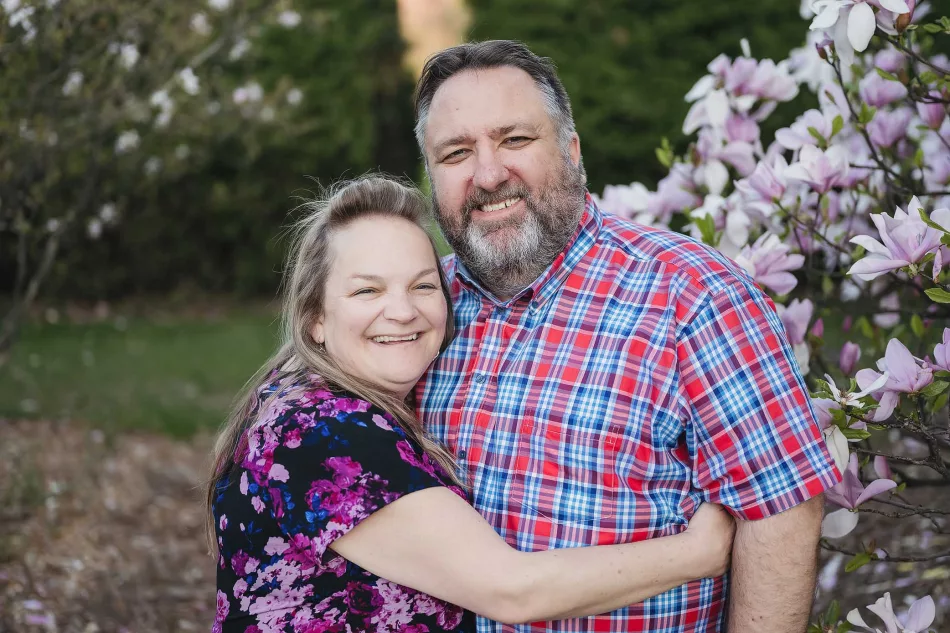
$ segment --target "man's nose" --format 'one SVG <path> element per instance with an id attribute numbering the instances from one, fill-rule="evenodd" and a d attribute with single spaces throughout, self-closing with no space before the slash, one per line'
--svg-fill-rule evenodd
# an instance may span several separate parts
<path id="1" fill-rule="evenodd" d="M 495 190 L 502 184 L 508 180 L 509 174 L 508 170 L 502 162 L 497 152 L 489 150 L 478 151 L 476 170 L 473 179 L 473 184 L 482 189 L 490 192 Z"/>

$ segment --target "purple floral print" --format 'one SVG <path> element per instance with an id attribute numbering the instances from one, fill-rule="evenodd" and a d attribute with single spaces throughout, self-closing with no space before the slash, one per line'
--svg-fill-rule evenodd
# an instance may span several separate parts
<path id="1" fill-rule="evenodd" d="M 235 455 L 234 468 L 218 482 L 214 511 L 219 550 L 217 608 L 212 633 L 339 633 L 363 631 L 429 633 L 448 631 L 474 631 L 473 615 L 458 607 L 378 577 L 335 554 L 328 546 L 377 510 L 410 492 L 450 484 L 444 470 L 408 439 L 393 419 L 375 406 L 348 393 L 329 391 L 314 376 L 278 379 L 261 389 L 257 413 Z"/>

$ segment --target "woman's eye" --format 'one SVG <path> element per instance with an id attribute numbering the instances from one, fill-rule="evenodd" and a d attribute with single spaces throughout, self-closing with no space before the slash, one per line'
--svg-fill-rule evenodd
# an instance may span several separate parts
<path id="1" fill-rule="evenodd" d="M 353 296 L 362 295 L 366 295 L 371 294 L 376 292 L 376 289 L 370 288 L 362 288 L 353 293 L 355 295 Z"/>

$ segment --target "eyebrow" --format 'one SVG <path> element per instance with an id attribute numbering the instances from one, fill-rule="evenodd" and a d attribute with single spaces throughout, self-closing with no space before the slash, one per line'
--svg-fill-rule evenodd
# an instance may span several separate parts
<path id="1" fill-rule="evenodd" d="M 381 283 L 385 280 L 381 277 L 376 275 L 364 274 L 356 274 L 351 276 L 351 280 L 362 280 Z M 422 271 L 412 279 L 415 280 L 437 272 L 437 268 L 429 268 Z"/>
<path id="2" fill-rule="evenodd" d="M 536 125 L 525 122 L 516 122 L 516 123 L 491 129 L 488 134 L 490 138 L 495 139 L 508 134 L 515 130 L 520 128 L 536 135 L 540 135 L 540 128 Z M 473 138 L 468 134 L 461 134 L 438 143 L 434 148 L 434 153 L 437 155 L 447 148 L 456 145 L 464 144 L 468 142 L 472 142 Z"/>

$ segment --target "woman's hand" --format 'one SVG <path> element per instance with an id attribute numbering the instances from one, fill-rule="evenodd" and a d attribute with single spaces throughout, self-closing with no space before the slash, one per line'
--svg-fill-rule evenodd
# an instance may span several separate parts
<path id="1" fill-rule="evenodd" d="M 697 550 L 701 567 L 701 577 L 715 577 L 723 575 L 730 567 L 731 555 L 736 526 L 734 518 L 725 511 L 721 505 L 709 503 L 703 503 L 692 517 L 685 532 L 686 536 L 693 535 L 692 541 Z"/>

